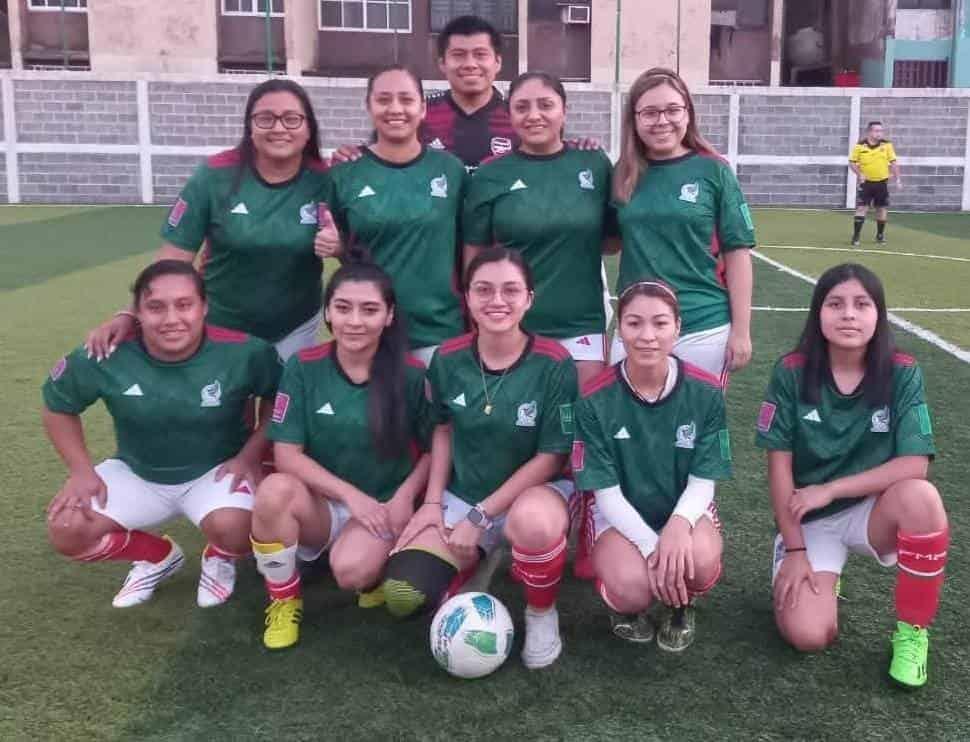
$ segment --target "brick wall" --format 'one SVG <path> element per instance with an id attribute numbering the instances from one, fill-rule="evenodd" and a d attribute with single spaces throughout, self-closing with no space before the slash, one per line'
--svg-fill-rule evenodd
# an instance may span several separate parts
<path id="1" fill-rule="evenodd" d="M 6 171 L 6 162 L 5 157 L 0 156 L 0 203 L 6 203 L 8 200 L 7 186 Z"/>
<path id="2" fill-rule="evenodd" d="M 741 164 L 738 169 L 739 182 L 750 204 L 756 206 L 805 206 L 841 208 L 845 203 L 846 171 L 845 167 L 820 165 L 769 165 Z"/>
<path id="3" fill-rule="evenodd" d="M 567 136 L 571 138 L 592 138 L 598 140 L 605 149 L 609 149 L 612 145 L 610 136 L 611 130 L 611 97 L 609 93 L 591 92 L 568 92 L 568 117 Z"/>
<path id="4" fill-rule="evenodd" d="M 893 143 L 899 156 L 963 156 L 967 124 L 967 99 L 951 98 L 936 99 L 930 98 L 864 98 L 861 103 L 861 130 L 863 134 L 866 123 L 873 120 L 883 121 L 886 135 Z"/>
<path id="5" fill-rule="evenodd" d="M 729 143 L 729 115 L 730 97 L 726 95 L 693 95 L 699 131 L 715 148 L 722 155 L 727 155 Z"/>
<path id="6" fill-rule="evenodd" d="M 14 91 L 18 140 L 25 143 L 50 142 L 77 144 L 133 144 L 137 142 L 137 115 L 135 82 L 58 81 L 44 80 L 15 80 Z"/>
<path id="7" fill-rule="evenodd" d="M 961 206 L 963 175 L 963 168 L 950 166 L 912 166 L 903 169 L 903 188 L 898 190 L 894 186 L 890 185 L 890 196 L 891 208 L 899 208 L 931 211 L 950 210 L 959 210 Z"/>
<path id="8" fill-rule="evenodd" d="M 21 153 L 19 157 L 21 199 L 27 203 L 136 203 L 140 201 L 138 156 L 132 155 L 26 153 Z"/>
<path id="9" fill-rule="evenodd" d="M 149 84 L 148 92 L 151 141 L 155 144 L 174 146 L 232 146 L 238 142 L 243 130 L 243 118 L 247 97 L 253 85 L 245 84 L 220 83 L 180 84 L 154 82 Z"/>
<path id="10" fill-rule="evenodd" d="M 157 155 L 152 158 L 154 202 L 161 204 L 169 204 L 175 201 L 182 188 L 197 166 L 205 159 L 201 156 L 185 155 Z"/>
<path id="11" fill-rule="evenodd" d="M 743 95 L 740 100 L 739 152 L 745 154 L 774 155 L 849 155 L 848 122 L 851 104 L 849 98 Z"/>

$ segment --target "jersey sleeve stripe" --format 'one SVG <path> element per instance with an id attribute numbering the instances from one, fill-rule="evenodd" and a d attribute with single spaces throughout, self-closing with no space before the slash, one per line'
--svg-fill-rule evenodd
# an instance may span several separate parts
<path id="1" fill-rule="evenodd" d="M 707 371 L 682 360 L 681 362 L 685 375 L 702 382 L 718 390 L 724 389 L 720 379 Z"/>
<path id="2" fill-rule="evenodd" d="M 423 371 L 426 370 L 425 364 L 418 358 L 410 354 L 405 354 L 405 361 L 406 365 L 415 368 L 419 369 Z"/>
<path id="3" fill-rule="evenodd" d="M 298 356 L 301 362 L 313 362 L 325 358 L 331 354 L 333 347 L 333 341 L 332 341 L 298 351 Z"/>
<path id="4" fill-rule="evenodd" d="M 215 342 L 228 343 L 233 344 L 244 343 L 249 337 L 247 333 L 218 326 L 212 325 L 206 325 L 206 333 L 208 338 Z"/>
<path id="5" fill-rule="evenodd" d="M 914 356 L 898 351 L 893 354 L 893 361 L 894 365 L 909 367 L 916 365 L 916 360 Z"/>
<path id="6" fill-rule="evenodd" d="M 533 345 L 533 352 L 552 358 L 558 361 L 562 361 L 570 357 L 569 351 L 556 341 L 545 337 L 536 336 Z"/>
<path id="7" fill-rule="evenodd" d="M 469 333 L 447 340 L 440 344 L 438 353 L 445 355 L 460 351 L 471 346 L 474 338 L 474 334 Z"/>
<path id="8" fill-rule="evenodd" d="M 207 165 L 212 168 L 223 168 L 237 166 L 241 161 L 241 155 L 237 148 L 225 150 L 207 158 Z"/>
<path id="9" fill-rule="evenodd" d="M 806 362 L 806 358 L 803 353 L 794 352 L 786 355 L 782 358 L 782 362 L 785 368 L 790 369 L 803 367 Z"/>
<path id="10" fill-rule="evenodd" d="M 617 381 L 618 377 L 618 366 L 611 366 L 606 369 L 588 381 L 582 388 L 581 395 L 584 398 L 591 396 L 598 391 L 611 385 Z"/>

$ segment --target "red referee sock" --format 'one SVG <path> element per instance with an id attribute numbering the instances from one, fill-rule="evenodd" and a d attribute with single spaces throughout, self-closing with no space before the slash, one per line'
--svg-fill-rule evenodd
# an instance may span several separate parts
<path id="1" fill-rule="evenodd" d="M 533 608 L 546 609 L 550 607 L 556 602 L 566 561 L 566 539 L 564 535 L 560 541 L 550 548 L 535 552 L 531 552 L 512 547 L 513 568 L 524 586 L 527 604 Z"/>
<path id="2" fill-rule="evenodd" d="M 898 570 L 895 591 L 895 600 L 897 615 L 900 620 L 915 626 L 926 627 L 932 623 L 938 609 L 949 545 L 949 529 L 927 534 L 913 534 L 899 531 L 897 537 Z"/>
<path id="3" fill-rule="evenodd" d="M 143 531 L 133 530 L 131 531 L 113 531 L 103 536 L 93 548 L 75 557 L 79 561 L 97 562 L 109 560 L 158 562 L 164 559 L 170 552 L 172 548 L 172 541 Z"/>

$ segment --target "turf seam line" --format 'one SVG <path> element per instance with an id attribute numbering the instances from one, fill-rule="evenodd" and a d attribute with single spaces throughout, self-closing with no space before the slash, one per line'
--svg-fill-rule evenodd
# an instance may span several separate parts
<path id="1" fill-rule="evenodd" d="M 893 312 L 917 312 L 940 313 L 965 313 L 970 312 L 970 308 L 939 308 L 917 307 L 895 307 L 887 310 Z M 809 310 L 809 307 L 785 307 L 763 306 L 752 306 L 752 311 L 777 312 L 805 312 Z"/>
<path id="2" fill-rule="evenodd" d="M 882 255 L 931 259 L 970 263 L 970 258 L 965 257 L 915 253 L 852 247 L 827 247 L 800 245 L 772 245 L 767 244 L 759 246 L 763 249 L 800 250 L 845 252 L 854 253 L 862 253 Z"/>

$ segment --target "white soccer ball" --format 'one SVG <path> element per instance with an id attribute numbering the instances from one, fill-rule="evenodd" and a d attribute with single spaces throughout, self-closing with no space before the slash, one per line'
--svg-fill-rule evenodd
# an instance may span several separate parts
<path id="1" fill-rule="evenodd" d="M 496 670 L 509 657 L 514 637 L 514 627 L 508 611 L 498 599 L 486 593 L 471 592 L 460 594 L 450 599 L 439 608 L 431 624 L 430 635 L 431 650 L 438 663 L 454 676 L 468 679 L 482 677 Z"/>

